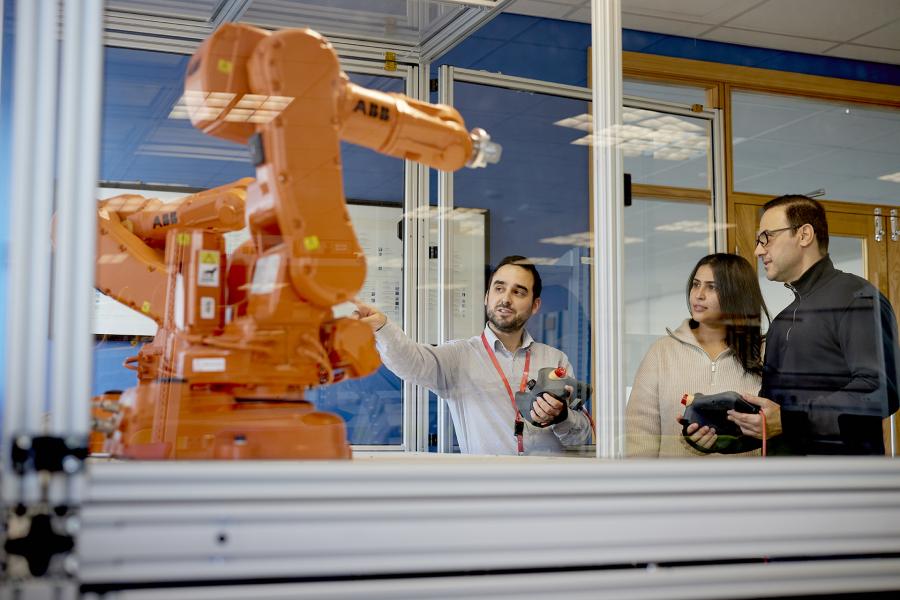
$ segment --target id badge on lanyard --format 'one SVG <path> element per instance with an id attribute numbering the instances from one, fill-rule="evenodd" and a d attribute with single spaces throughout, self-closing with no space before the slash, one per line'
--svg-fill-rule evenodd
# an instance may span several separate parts
<path id="1" fill-rule="evenodd" d="M 490 358 L 508 393 L 515 415 L 514 428 L 514 432 L 517 442 L 517 451 L 519 455 L 524 454 L 524 445 L 523 441 L 524 427 L 524 421 L 518 410 L 515 400 L 514 394 L 506 376 L 499 364 L 494 352 L 487 340 L 486 336 L 483 331 L 481 337 L 484 346 Z M 525 359 L 525 364 L 519 390 L 520 392 L 526 389 L 530 364 L 530 350 L 526 350 Z"/>

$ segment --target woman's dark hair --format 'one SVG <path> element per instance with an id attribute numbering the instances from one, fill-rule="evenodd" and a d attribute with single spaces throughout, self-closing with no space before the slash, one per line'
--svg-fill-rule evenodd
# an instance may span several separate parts
<path id="1" fill-rule="evenodd" d="M 733 351 L 746 372 L 756 374 L 762 374 L 761 343 L 763 339 L 761 332 L 761 315 L 765 313 L 767 321 L 771 321 L 759 285 L 756 272 L 750 263 L 740 255 L 721 253 L 704 256 L 694 267 L 687 281 L 686 293 L 688 306 L 690 312 L 690 295 L 693 281 L 700 266 L 709 265 L 713 272 L 719 305 L 726 328 L 726 343 Z M 692 329 L 697 328 L 699 324 L 691 318 L 690 325 Z"/>

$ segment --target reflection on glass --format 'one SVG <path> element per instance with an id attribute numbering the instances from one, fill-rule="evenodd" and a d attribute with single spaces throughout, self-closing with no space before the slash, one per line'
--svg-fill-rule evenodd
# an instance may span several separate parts
<path id="1" fill-rule="evenodd" d="M 625 106 L 622 111 L 622 123 L 593 135 L 593 116 L 587 113 L 576 114 L 555 122 L 558 126 L 586 133 L 571 143 L 589 146 L 595 143 L 601 145 L 614 145 L 621 149 L 625 162 L 625 171 L 631 174 L 635 183 L 673 186 L 700 189 L 709 189 L 708 156 L 710 144 L 710 124 L 702 119 L 658 112 L 641 108 Z"/>
<path id="2" fill-rule="evenodd" d="M 900 154 L 896 142 L 900 133 L 900 111 L 841 102 L 741 91 L 732 93 L 732 120 L 735 191 L 776 195 L 790 193 L 805 193 L 821 188 L 825 190 L 825 198 L 856 202 L 896 205 L 900 202 Z"/>
<path id="3" fill-rule="evenodd" d="M 690 266 L 713 249 L 712 209 L 704 202 L 692 203 L 646 198 L 635 198 L 632 205 L 624 210 L 625 230 L 624 284 L 625 380 L 630 387 L 640 362 L 654 341 L 670 327 L 677 325 L 684 317 L 685 304 L 684 285 Z"/>

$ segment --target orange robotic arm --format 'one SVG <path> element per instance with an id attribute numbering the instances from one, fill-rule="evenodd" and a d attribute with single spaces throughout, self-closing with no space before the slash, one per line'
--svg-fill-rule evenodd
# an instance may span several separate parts
<path id="1" fill-rule="evenodd" d="M 188 66 L 185 98 L 193 124 L 210 135 L 250 144 L 257 166 L 257 182 L 248 191 L 248 222 L 255 237 L 260 258 L 288 265 L 290 286 L 302 300 L 325 309 L 354 297 L 365 280 L 365 262 L 345 207 L 340 156 L 341 139 L 444 170 L 456 170 L 467 164 L 480 167 L 499 158 L 499 149 L 481 129 L 468 133 L 458 112 L 450 107 L 422 102 L 397 94 L 387 94 L 353 85 L 341 70 L 333 47 L 317 33 L 307 29 L 288 29 L 272 33 L 246 25 L 228 23 L 217 30 L 194 56 Z M 259 281 L 256 289 L 272 289 L 272 282 Z"/>

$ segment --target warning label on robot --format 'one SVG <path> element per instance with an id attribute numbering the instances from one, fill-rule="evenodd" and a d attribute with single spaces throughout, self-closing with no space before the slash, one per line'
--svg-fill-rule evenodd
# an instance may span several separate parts
<path id="1" fill-rule="evenodd" d="M 215 298 L 209 297 L 201 297 L 200 302 L 200 315 L 201 319 L 214 319 L 216 315 L 216 302 Z"/>
<path id="2" fill-rule="evenodd" d="M 251 294 L 266 294 L 271 293 L 275 290 L 280 264 L 280 257 L 277 253 L 258 259 L 256 263 L 251 288 Z"/>
<path id="3" fill-rule="evenodd" d="M 198 268 L 197 285 L 204 287 L 219 287 L 220 252 L 211 250 L 200 250 L 198 258 Z"/>
<path id="4" fill-rule="evenodd" d="M 226 368 L 226 359 L 223 357 L 211 357 L 207 358 L 193 358 L 191 368 L 195 373 L 206 372 L 224 372 Z"/>

